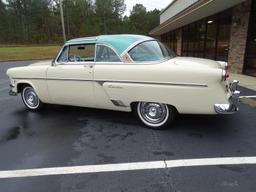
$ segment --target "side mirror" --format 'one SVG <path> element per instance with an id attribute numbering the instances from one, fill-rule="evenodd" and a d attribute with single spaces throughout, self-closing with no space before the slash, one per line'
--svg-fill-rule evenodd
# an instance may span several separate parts
<path id="1" fill-rule="evenodd" d="M 54 66 L 55 64 L 55 58 L 53 58 L 51 62 L 51 65 Z"/>

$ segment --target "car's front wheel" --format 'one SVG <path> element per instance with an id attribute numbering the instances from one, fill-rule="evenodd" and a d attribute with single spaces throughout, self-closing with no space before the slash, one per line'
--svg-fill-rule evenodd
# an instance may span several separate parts
<path id="1" fill-rule="evenodd" d="M 33 88 L 29 86 L 27 86 L 22 89 L 21 95 L 23 102 L 28 109 L 33 110 L 40 110 L 38 109 L 42 108 L 43 104 L 40 100 L 38 96 Z"/>
<path id="2" fill-rule="evenodd" d="M 136 111 L 138 116 L 143 123 L 150 128 L 155 129 L 160 129 L 167 128 L 174 120 L 176 113 L 176 111 L 174 107 L 169 106 L 165 104 L 160 103 L 148 102 L 140 102 L 137 104 L 137 108 Z"/>

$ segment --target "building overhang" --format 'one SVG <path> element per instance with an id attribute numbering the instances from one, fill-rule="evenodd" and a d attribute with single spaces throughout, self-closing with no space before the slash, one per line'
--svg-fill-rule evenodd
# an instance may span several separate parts
<path id="1" fill-rule="evenodd" d="M 163 34 L 181 27 L 209 16 L 213 15 L 220 12 L 230 8 L 245 1 L 246 0 L 194 0 L 194 4 L 190 4 L 186 7 L 180 10 L 178 10 L 177 14 L 173 15 L 173 11 L 175 11 L 170 8 L 173 8 L 177 4 L 176 8 L 183 7 L 178 4 L 183 2 L 180 0 L 174 0 L 170 5 L 165 8 L 160 17 L 164 15 L 166 17 L 169 13 L 170 17 L 171 18 L 166 18 L 162 19 L 160 25 L 148 33 L 153 36 L 157 36 Z"/>

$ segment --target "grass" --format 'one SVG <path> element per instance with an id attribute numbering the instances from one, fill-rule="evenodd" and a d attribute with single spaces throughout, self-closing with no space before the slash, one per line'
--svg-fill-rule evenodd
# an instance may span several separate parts
<path id="1" fill-rule="evenodd" d="M 0 47 L 0 61 L 6 61 L 25 60 L 35 60 L 50 59 L 55 58 L 61 47 L 56 45 L 54 46 L 28 46 L 10 47 L 12 46 L 6 47 Z"/>

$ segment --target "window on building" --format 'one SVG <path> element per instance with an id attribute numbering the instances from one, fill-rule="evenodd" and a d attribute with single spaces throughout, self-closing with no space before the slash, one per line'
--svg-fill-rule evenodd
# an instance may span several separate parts
<path id="1" fill-rule="evenodd" d="M 170 42 L 168 46 L 170 47 L 168 48 L 173 48 L 174 44 L 174 32 L 170 32 L 169 35 Z"/>
<path id="2" fill-rule="evenodd" d="M 196 56 L 199 57 L 204 57 L 205 46 L 206 30 L 206 21 L 204 20 L 200 20 L 202 21 L 199 21 L 197 26 L 198 42 L 198 51 Z"/>
<path id="3" fill-rule="evenodd" d="M 177 38 L 178 32 L 176 31 L 173 31 L 166 33 L 161 36 L 161 42 L 165 44 L 165 46 L 166 46 L 176 53 L 177 51 Z"/>
<path id="4" fill-rule="evenodd" d="M 188 48 L 189 32 L 189 26 L 185 26 L 184 28 L 183 26 L 182 33 L 182 56 L 188 56 Z"/>
<path id="5" fill-rule="evenodd" d="M 171 48 L 176 54 L 177 50 L 177 34 L 178 36 L 177 31 L 174 31 L 170 32 L 170 36 L 169 34 L 170 38 L 170 44 L 169 48 Z"/>
<path id="6" fill-rule="evenodd" d="M 168 33 L 164 33 L 166 34 L 161 35 L 161 42 L 162 42 L 166 44 L 168 41 Z"/>
<path id="7" fill-rule="evenodd" d="M 217 24 L 217 17 L 215 16 L 207 19 L 207 24 L 206 22 L 207 27 L 206 38 L 205 57 L 211 59 L 215 59 L 215 50 L 216 46 Z"/>
<path id="8" fill-rule="evenodd" d="M 227 61 L 228 57 L 228 53 L 230 34 L 230 30 L 232 15 L 232 10 L 228 10 L 221 13 L 201 20 L 183 27 L 182 30 L 182 55 L 185 56 L 202 57 L 216 60 Z"/>
<path id="9" fill-rule="evenodd" d="M 196 23 L 192 23 L 194 24 L 189 25 L 188 31 L 189 39 L 188 37 L 187 54 L 189 56 L 195 56 L 197 44 L 197 38 L 196 27 Z"/>
<path id="10" fill-rule="evenodd" d="M 218 20 L 219 20 L 218 25 L 217 45 L 216 60 L 223 61 L 227 61 L 228 59 L 229 46 L 230 36 L 230 28 L 232 21 L 232 13 L 231 11 L 227 11 L 219 15 Z"/>
<path id="11" fill-rule="evenodd" d="M 256 21 L 256 1 L 254 0 L 252 5 L 252 9 L 251 13 L 250 20 L 248 35 L 247 46 L 245 60 L 244 73 L 248 75 L 255 76 L 256 76 Z"/>

